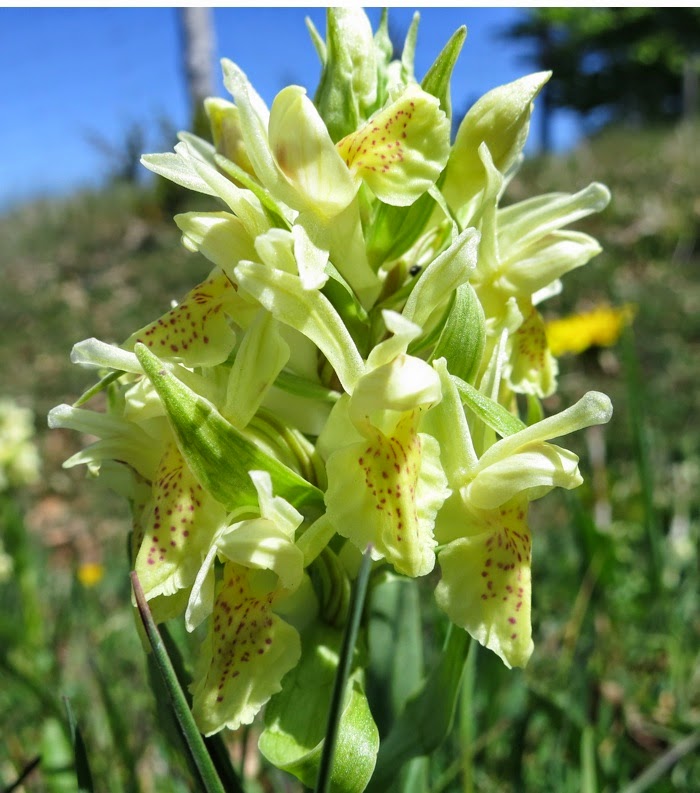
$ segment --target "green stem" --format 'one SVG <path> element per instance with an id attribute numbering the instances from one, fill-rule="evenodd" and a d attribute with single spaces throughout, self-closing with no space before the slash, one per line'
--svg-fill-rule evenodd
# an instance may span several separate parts
<path id="1" fill-rule="evenodd" d="M 346 624 L 332 696 L 327 727 L 315 790 L 315 793 L 326 793 L 329 789 L 336 742 L 346 686 L 350 671 L 366 594 L 371 565 L 370 546 L 363 555 L 363 559 L 353 592 L 349 613 L 349 618 Z"/>
<path id="2" fill-rule="evenodd" d="M 474 698 L 476 677 L 476 663 L 478 642 L 470 642 L 460 694 L 460 745 L 462 757 L 461 767 L 462 777 L 462 793 L 474 793 L 474 770 L 475 712 Z"/>
<path id="3" fill-rule="evenodd" d="M 162 639 L 144 596 L 137 574 L 132 571 L 131 576 L 133 589 L 140 616 L 153 651 L 155 660 L 169 694 L 174 711 L 185 741 L 198 772 L 203 789 L 207 793 L 226 793 L 205 744 L 202 736 L 196 726 L 186 699 Z M 239 784 L 232 793 L 244 793 Z"/>

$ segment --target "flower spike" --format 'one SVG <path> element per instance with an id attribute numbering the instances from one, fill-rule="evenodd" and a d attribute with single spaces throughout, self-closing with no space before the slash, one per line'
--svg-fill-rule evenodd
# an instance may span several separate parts
<path id="1" fill-rule="evenodd" d="M 309 785 L 361 793 L 373 773 L 379 738 L 364 684 L 365 666 L 378 680 L 373 629 L 397 582 L 405 593 L 422 576 L 452 628 L 435 680 L 461 662 L 467 632 L 511 667 L 526 665 L 534 649 L 531 615 L 533 537 L 528 524 L 528 505 L 556 488 L 573 489 L 582 483 L 578 457 L 560 440 L 570 433 L 609 421 L 613 410 L 607 396 L 591 391 L 572 406 L 546 418 L 540 401 L 557 388 L 556 326 L 544 322 L 540 304 L 563 289 L 567 273 L 588 264 L 601 249 L 596 239 L 567 226 L 605 207 L 610 193 L 600 184 L 508 203 L 502 199 L 522 159 L 532 108 L 550 73 L 536 73 L 490 91 L 467 112 L 452 143 L 450 81 L 467 29 L 458 29 L 422 79 L 417 79 L 418 14 L 413 19 L 401 56 L 394 60 L 386 11 L 375 34 L 360 8 L 329 8 L 325 40 L 308 24 L 323 72 L 313 100 L 300 85 L 284 86 L 268 108 L 245 73 L 230 60 L 222 60 L 224 83 L 234 100 L 207 98 L 208 139 L 182 131 L 172 153 L 144 155 L 145 167 L 185 188 L 219 200 L 221 206 L 176 215 L 184 248 L 205 258 L 213 270 L 176 303 L 166 294 L 159 315 L 118 346 L 91 339 L 75 344 L 72 362 L 99 373 L 99 381 L 72 406 L 59 405 L 50 412 L 49 425 L 94 436 L 65 466 L 85 464 L 132 504 L 131 559 L 157 621 L 181 618 L 196 647 L 192 689 L 195 723 L 206 735 L 252 723 L 266 706 L 262 748 L 269 760 Z M 331 756 L 316 723 L 329 709 L 327 681 L 336 669 L 351 591 L 363 555 L 378 583 L 368 612 L 369 630 L 354 649 L 343 642 L 342 669 L 352 666 L 344 699 L 330 709 L 352 750 L 318 776 L 319 758 Z M 401 725 L 428 700 L 419 693 L 389 734 L 393 751 L 406 754 Z"/>

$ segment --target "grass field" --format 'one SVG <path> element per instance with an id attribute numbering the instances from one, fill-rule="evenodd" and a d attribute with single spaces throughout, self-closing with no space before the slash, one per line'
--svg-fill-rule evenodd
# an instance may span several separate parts
<path id="1" fill-rule="evenodd" d="M 566 407 L 591 388 L 610 394 L 616 410 L 612 422 L 571 442 L 582 460 L 585 485 L 567 497 L 551 495 L 534 510 L 533 609 L 535 652 L 526 671 L 507 671 L 491 653 L 474 652 L 451 740 L 429 763 L 430 791 L 674 792 L 700 790 L 700 632 L 698 548 L 700 533 L 700 246 L 700 153 L 697 126 L 668 130 L 611 129 L 569 155 L 528 160 L 508 192 L 512 200 L 543 192 L 580 189 L 593 180 L 607 183 L 614 197 L 609 209 L 579 227 L 600 239 L 605 253 L 567 277 L 564 293 L 547 304 L 545 315 L 552 318 L 602 303 L 635 305 L 635 321 L 616 346 L 560 359 L 560 390 L 548 408 Z M 0 790 L 9 786 L 41 754 L 41 763 L 26 779 L 24 791 L 76 791 L 65 697 L 80 726 L 97 791 L 168 793 L 194 789 L 168 716 L 157 709 L 130 604 L 126 534 L 130 517 L 125 503 L 86 480 L 83 468 L 63 471 L 60 463 L 80 447 L 75 434 L 46 430 L 46 412 L 59 402 L 72 402 L 92 381 L 89 373 L 69 364 L 71 345 L 90 336 L 117 343 L 158 315 L 209 270 L 206 260 L 185 251 L 161 199 L 151 188 L 109 187 L 105 191 L 21 207 L 1 219 L 3 286 L 0 296 L 2 394 L 33 410 L 43 469 L 37 484 L 0 493 L 3 544 L 13 568 L 0 582 Z M 296 783 L 259 764 L 253 731 L 226 737 L 235 763 L 245 768 L 246 791 L 293 791 Z M 441 636 L 445 627 L 428 606 L 424 635 Z"/>

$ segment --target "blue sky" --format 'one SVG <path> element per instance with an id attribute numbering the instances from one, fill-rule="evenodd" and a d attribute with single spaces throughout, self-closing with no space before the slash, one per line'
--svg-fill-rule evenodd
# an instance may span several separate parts
<path id="1" fill-rule="evenodd" d="M 165 145 L 158 121 L 165 118 L 178 130 L 188 123 L 187 101 L 180 51 L 179 9 L 158 8 L 0 8 L 0 72 L 3 76 L 3 89 L 0 95 L 0 145 L 3 155 L 0 183 L 0 209 L 38 196 L 64 194 L 81 187 L 99 185 L 108 170 L 108 161 L 90 139 L 98 138 L 118 147 L 131 126 L 141 124 L 146 132 L 147 150 L 161 150 Z M 296 83 L 305 86 L 312 95 L 321 71 L 303 19 L 308 15 L 325 34 L 325 10 L 321 7 L 307 8 L 215 8 L 216 58 L 229 57 L 242 68 L 268 104 L 285 84 Z M 461 24 L 467 24 L 468 37 L 453 76 L 452 93 L 455 112 L 463 111 L 484 92 L 534 70 L 525 60 L 526 47 L 502 40 L 498 32 L 522 15 L 522 8 L 424 8 L 409 6 L 390 9 L 390 19 L 399 31 L 406 31 L 416 7 L 421 13 L 415 72 L 420 79 L 450 36 Z M 577 135 L 575 124 L 560 113 L 553 130 L 554 146 L 561 149 L 571 144 Z M 375 28 L 381 10 L 370 7 L 367 12 Z M 215 93 L 227 97 L 220 79 Z M 536 115 L 532 137 L 536 138 Z"/>

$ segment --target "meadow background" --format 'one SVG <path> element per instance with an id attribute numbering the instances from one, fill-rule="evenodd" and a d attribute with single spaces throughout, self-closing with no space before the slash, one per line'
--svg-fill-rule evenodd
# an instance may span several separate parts
<path id="1" fill-rule="evenodd" d="M 491 653 L 473 650 L 452 736 L 430 762 L 430 791 L 674 792 L 700 790 L 700 634 L 698 544 L 700 533 L 700 150 L 698 121 L 688 117 L 655 122 L 609 123 L 565 153 L 530 155 L 507 193 L 509 202 L 548 191 L 576 191 L 594 180 L 606 183 L 614 195 L 608 210 L 576 226 L 599 239 L 605 251 L 585 267 L 567 276 L 563 294 L 545 304 L 545 316 L 552 319 L 602 304 L 635 306 L 634 320 L 615 344 L 560 358 L 560 389 L 546 409 L 566 407 L 591 388 L 610 394 L 616 411 L 611 422 L 572 439 L 586 483 L 572 494 L 552 494 L 533 508 L 533 611 L 535 652 L 526 670 L 507 671 Z M 32 410 L 43 469 L 37 483 L 0 492 L 3 562 L 0 574 L 0 790 L 76 791 L 70 725 L 64 697 L 79 724 L 97 791 L 178 793 L 194 789 L 168 715 L 157 706 L 130 604 L 126 534 L 130 521 L 126 503 L 86 479 L 84 469 L 63 470 L 60 464 L 86 441 L 72 433 L 46 430 L 46 414 L 55 404 L 74 401 L 93 379 L 69 363 L 71 345 L 90 336 L 118 343 L 163 311 L 209 271 L 207 261 L 182 249 L 172 212 L 207 207 L 205 197 L 184 194 L 158 181 L 133 183 L 115 178 L 92 190 L 12 207 L 0 217 L 3 286 L 0 292 L 0 394 Z M 248 793 L 299 790 L 290 779 L 260 764 L 254 730 L 226 736 L 235 765 L 244 768 Z M 428 608 L 424 629 L 426 645 L 437 647 L 445 626 Z M 12 786 L 40 755 L 41 761 L 19 787 Z"/>

